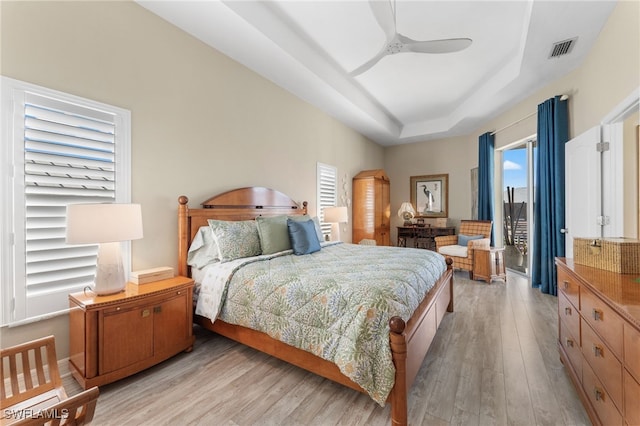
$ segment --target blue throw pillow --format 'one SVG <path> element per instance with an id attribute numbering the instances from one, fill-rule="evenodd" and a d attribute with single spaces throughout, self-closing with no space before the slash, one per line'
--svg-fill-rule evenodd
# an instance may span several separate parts
<path id="1" fill-rule="evenodd" d="M 462 234 L 458 234 L 458 245 L 467 247 L 469 241 L 484 238 L 484 236 L 482 235 L 476 235 L 470 236 Z"/>
<path id="2" fill-rule="evenodd" d="M 287 221 L 287 225 L 291 244 L 294 254 L 299 255 L 309 254 L 320 250 L 320 245 L 313 220 L 299 221 L 288 218 Z"/>

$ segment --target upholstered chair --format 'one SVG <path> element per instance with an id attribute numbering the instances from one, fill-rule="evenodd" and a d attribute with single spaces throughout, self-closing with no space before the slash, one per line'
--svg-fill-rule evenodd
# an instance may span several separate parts
<path id="1" fill-rule="evenodd" d="M 453 267 L 469 271 L 469 275 L 472 280 L 473 276 L 473 258 L 475 249 L 488 249 L 490 246 L 490 238 L 492 226 L 492 221 L 470 220 L 461 220 L 460 227 L 458 235 L 440 236 L 435 238 L 436 247 L 436 251 L 453 259 Z"/>

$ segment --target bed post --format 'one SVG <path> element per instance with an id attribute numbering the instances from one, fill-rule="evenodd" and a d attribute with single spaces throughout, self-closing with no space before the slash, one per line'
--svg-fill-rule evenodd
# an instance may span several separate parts
<path id="1" fill-rule="evenodd" d="M 189 237 L 189 227 L 188 220 L 189 222 L 188 211 L 188 197 L 184 196 L 180 196 L 178 199 L 179 203 L 178 210 L 178 234 L 179 238 L 178 245 L 178 276 L 188 276 L 187 254 Z"/>
<path id="2" fill-rule="evenodd" d="M 453 264 L 453 259 L 450 257 L 446 257 L 445 261 L 447 265 L 447 269 L 451 271 L 452 272 L 451 276 L 450 289 L 450 300 L 447 308 L 447 312 L 453 312 L 454 310 L 454 288 L 453 283 L 454 285 Z"/>
<path id="3" fill-rule="evenodd" d="M 407 401 L 408 397 L 406 371 L 407 345 L 404 332 L 406 325 L 405 321 L 401 317 L 394 316 L 389 320 L 390 330 L 390 343 L 393 361 L 396 369 L 395 378 L 395 383 L 392 391 L 390 400 L 391 404 L 391 417 L 392 425 L 396 426 L 407 425 L 408 420 L 407 407 Z"/>

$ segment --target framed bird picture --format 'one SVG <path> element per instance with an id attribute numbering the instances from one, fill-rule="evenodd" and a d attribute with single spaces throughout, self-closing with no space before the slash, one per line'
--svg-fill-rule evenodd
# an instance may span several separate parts
<path id="1" fill-rule="evenodd" d="M 412 176 L 410 176 L 410 195 L 412 205 L 416 207 L 416 217 L 431 217 L 435 218 L 442 217 L 448 217 L 448 174 Z"/>

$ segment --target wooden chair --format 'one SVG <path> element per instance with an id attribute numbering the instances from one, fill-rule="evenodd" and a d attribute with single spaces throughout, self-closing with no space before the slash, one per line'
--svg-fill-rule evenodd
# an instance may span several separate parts
<path id="1" fill-rule="evenodd" d="M 99 392 L 98 388 L 94 387 L 71 397 L 67 396 L 61 380 L 56 357 L 54 335 L 1 350 L 0 374 L 3 379 L 0 389 L 1 410 L 0 425 L 79 425 L 88 424 L 93 418 Z"/>
<path id="2" fill-rule="evenodd" d="M 473 258 L 475 249 L 490 249 L 490 238 L 492 226 L 492 221 L 470 220 L 462 220 L 460 225 L 459 234 L 457 235 L 440 236 L 435 238 L 437 252 L 444 254 L 452 258 L 454 268 L 458 268 L 469 272 L 470 279 L 473 279 Z M 459 235 L 472 236 L 482 235 L 483 238 L 468 241 L 466 247 L 458 246 L 458 241 Z"/>

